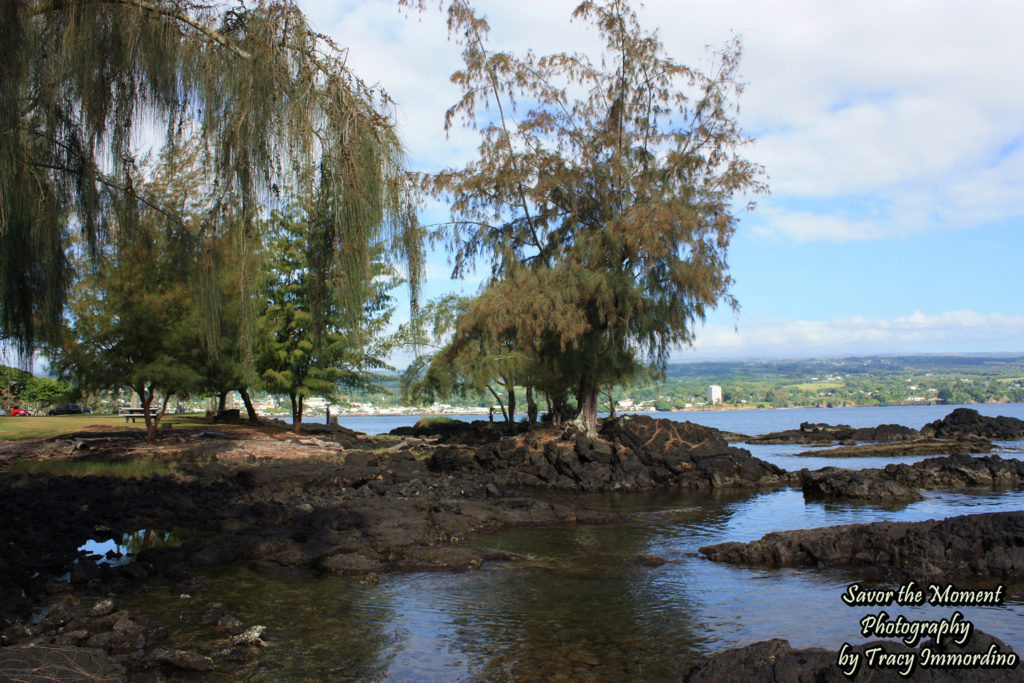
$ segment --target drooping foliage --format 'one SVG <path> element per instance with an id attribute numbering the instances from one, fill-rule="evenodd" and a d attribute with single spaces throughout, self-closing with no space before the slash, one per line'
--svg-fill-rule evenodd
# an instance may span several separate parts
<path id="1" fill-rule="evenodd" d="M 133 180 L 135 137 L 163 137 L 172 142 L 179 132 L 197 129 L 209 145 L 218 196 L 235 196 L 241 208 L 239 249 L 249 250 L 259 203 L 272 195 L 275 187 L 303 179 L 324 198 L 317 239 L 324 251 L 319 264 L 336 263 L 342 279 L 331 293 L 345 314 L 357 319 L 368 291 L 367 251 L 383 235 L 390 254 L 408 259 L 413 286 L 420 272 L 419 238 L 405 195 L 400 146 L 387 113 L 389 102 L 384 92 L 366 85 L 345 66 L 346 52 L 313 30 L 291 0 L 224 3 L 198 0 L 10 0 L 0 4 L 0 68 L 4 86 L 0 92 L 0 334 L 28 350 L 38 338 L 53 339 L 70 281 L 68 247 L 74 232 L 93 256 L 106 245 L 116 215 L 119 229 L 130 235 L 143 205 L 155 206 Z M 247 294 L 252 273 L 240 270 L 239 290 Z M 165 209 L 168 226 L 175 223 L 174 211 Z M 314 315 L 325 306 L 318 300 Z"/>
<path id="2" fill-rule="evenodd" d="M 462 273 L 481 257 L 491 265 L 493 278 L 458 326 L 512 339 L 544 368 L 550 395 L 575 393 L 585 430 L 595 430 L 598 387 L 635 373 L 640 357 L 661 368 L 674 347 L 692 342 L 696 323 L 721 301 L 735 308 L 726 256 L 737 223 L 734 196 L 766 190 L 761 169 L 738 154 L 747 141 L 736 121 L 735 97 L 742 89 L 736 75 L 741 49 L 735 40 L 717 54 L 710 74 L 682 65 L 667 56 L 656 34 L 644 31 L 627 1 L 581 2 L 572 16 L 593 26 L 603 45 L 599 61 L 580 54 L 518 55 L 488 50 L 485 43 L 490 26 L 463 0 L 447 4 L 449 30 L 463 48 L 464 68 L 451 76 L 464 95 L 446 114 L 446 130 L 460 122 L 480 130 L 479 158 L 461 167 L 423 177 L 423 188 L 451 200 L 452 218 L 440 233 L 453 250 L 455 273 Z"/>

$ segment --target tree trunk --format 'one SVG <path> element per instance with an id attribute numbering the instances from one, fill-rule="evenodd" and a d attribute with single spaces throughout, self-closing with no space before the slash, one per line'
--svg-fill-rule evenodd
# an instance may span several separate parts
<path id="1" fill-rule="evenodd" d="M 504 402 L 498 393 L 488 384 L 488 389 L 497 401 L 502 412 L 503 417 L 507 423 L 508 421 L 508 414 L 505 408 Z"/>
<path id="2" fill-rule="evenodd" d="M 229 392 L 220 392 L 218 396 L 218 413 L 223 412 L 226 408 L 226 399 Z"/>
<path id="3" fill-rule="evenodd" d="M 253 424 L 258 423 L 259 417 L 256 411 L 249 394 L 247 388 L 242 388 L 238 390 L 243 400 L 247 412 L 248 420 Z"/>
<path id="4" fill-rule="evenodd" d="M 526 398 L 528 409 L 528 423 L 531 429 L 537 424 L 538 408 L 534 396 L 532 386 L 527 386 L 526 391 Z"/>
<path id="5" fill-rule="evenodd" d="M 289 394 L 291 401 L 292 408 L 293 430 L 296 434 L 301 432 L 301 426 L 303 407 L 303 397 L 294 393 Z"/>
<path id="6" fill-rule="evenodd" d="M 510 433 L 515 433 L 516 429 L 516 414 L 515 410 L 516 406 L 516 397 L 513 383 L 510 382 L 506 384 L 508 395 L 508 426 Z"/>
<path id="7" fill-rule="evenodd" d="M 166 409 L 170 399 L 173 394 L 173 392 L 166 395 L 165 396 L 159 411 L 156 414 L 154 418 L 154 432 L 159 429 L 159 426 L 162 419 L 166 412 Z"/>
<path id="8" fill-rule="evenodd" d="M 585 378 L 581 383 L 577 399 L 579 407 L 579 412 L 575 422 L 576 426 L 589 437 L 593 438 L 597 436 L 598 384 Z"/>
<path id="9" fill-rule="evenodd" d="M 608 385 L 607 391 L 605 393 L 608 399 L 609 413 L 609 417 L 613 419 L 616 417 L 615 404 L 612 391 L 613 391 L 612 385 Z"/>
<path id="10" fill-rule="evenodd" d="M 561 429 L 564 423 L 566 410 L 564 398 L 554 397 L 548 396 L 548 407 L 552 425 L 557 429 Z"/>
<path id="11" fill-rule="evenodd" d="M 141 406 L 143 410 L 143 415 L 146 428 L 146 438 L 147 442 L 154 442 L 156 434 L 156 429 L 153 423 L 153 418 L 150 410 L 152 403 L 154 391 L 152 385 L 147 390 L 144 386 L 141 392 L 136 390 L 140 398 Z"/>

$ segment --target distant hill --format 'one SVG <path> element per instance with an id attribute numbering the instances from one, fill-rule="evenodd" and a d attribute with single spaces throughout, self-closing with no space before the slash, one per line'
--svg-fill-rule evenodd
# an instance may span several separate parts
<path id="1" fill-rule="evenodd" d="M 909 403 L 972 403 L 1002 401 L 1024 401 L 1024 354 L 943 354 L 937 355 L 853 356 L 829 358 L 734 360 L 679 362 L 669 364 L 661 380 L 624 390 L 635 401 L 649 401 L 664 409 L 698 405 L 706 401 L 707 385 L 716 384 L 722 386 L 726 405 L 787 406 L 887 405 Z"/>
<path id="2" fill-rule="evenodd" d="M 613 401 L 662 410 L 706 407 L 709 384 L 722 386 L 725 407 L 763 407 L 883 405 L 935 403 L 975 403 L 999 401 L 1024 402 L 1024 354 L 945 354 L 925 355 L 851 356 L 823 358 L 708 360 L 669 363 L 662 378 L 632 385 L 612 387 L 611 394 Z M 384 391 L 350 393 L 351 399 L 381 405 L 397 405 L 401 402 L 398 377 L 383 380 Z M 474 396 L 448 398 L 451 405 L 488 406 L 493 398 L 482 393 Z M 608 396 L 602 396 L 602 409 L 607 409 Z"/>
<path id="3" fill-rule="evenodd" d="M 841 372 L 848 374 L 880 376 L 909 373 L 952 373 L 985 374 L 1006 372 L 1011 373 L 1024 373 L 1024 354 L 982 354 L 944 355 L 854 356 L 831 358 L 780 359 L 752 359 L 709 361 L 687 361 L 670 363 L 666 371 L 666 378 L 699 378 L 744 375 L 772 377 L 785 376 L 797 377 L 809 374 L 826 374 L 832 372 Z"/>

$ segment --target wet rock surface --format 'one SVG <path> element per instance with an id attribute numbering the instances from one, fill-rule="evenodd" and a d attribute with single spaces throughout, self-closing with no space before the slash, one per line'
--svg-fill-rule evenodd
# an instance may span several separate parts
<path id="1" fill-rule="evenodd" d="M 953 455 L 923 460 L 913 464 L 891 464 L 881 469 L 848 470 L 828 467 L 813 471 L 802 470 L 798 473 L 801 486 L 806 498 L 820 500 L 851 500 L 867 502 L 909 502 L 922 499 L 919 491 L 926 490 L 980 486 L 1000 488 L 1012 488 L 1024 484 L 1024 462 L 1014 459 L 1004 459 L 997 455 L 974 457 L 967 455 Z"/>
<path id="2" fill-rule="evenodd" d="M 979 438 L 1002 440 L 1024 439 L 1024 420 L 1005 416 L 993 417 L 982 416 L 974 409 L 958 408 L 942 419 L 926 425 L 920 430 L 894 424 L 885 424 L 874 427 L 855 429 L 847 425 L 837 425 L 802 423 L 798 429 L 781 431 L 753 437 L 748 437 L 744 440 L 750 444 L 821 444 L 844 442 L 850 445 L 857 442 L 868 442 L 883 443 L 935 439 L 953 440 Z"/>
<path id="3" fill-rule="evenodd" d="M 570 430 L 560 433 L 549 428 L 504 438 L 477 446 L 452 445 L 435 450 L 426 463 L 432 472 L 457 473 L 463 478 L 485 477 L 499 489 L 527 487 L 583 491 L 637 491 L 660 487 L 703 489 L 727 487 L 752 488 L 777 486 L 793 481 L 793 477 L 780 468 L 753 457 L 745 450 L 729 446 L 717 430 L 689 423 L 639 416 L 627 416 L 606 421 L 595 439 Z M 456 439 L 463 444 L 474 441 L 463 434 Z"/>
<path id="4" fill-rule="evenodd" d="M 705 658 L 693 665 L 678 678 L 683 683 L 730 683 L 734 681 L 811 681 L 822 683 L 834 683 L 874 681 L 904 681 L 908 678 L 899 674 L 906 661 L 892 668 L 870 667 L 866 664 L 865 650 L 880 648 L 886 653 L 910 654 L 914 662 L 909 679 L 916 681 L 1014 681 L 1024 679 L 1019 663 L 1014 668 L 932 668 L 918 665 L 929 660 L 921 655 L 926 648 L 929 654 L 952 655 L 963 653 L 986 653 L 992 645 L 1001 653 L 1014 653 L 1012 649 L 998 639 L 976 630 L 969 641 L 962 647 L 950 642 L 937 643 L 928 640 L 915 649 L 897 641 L 877 641 L 854 645 L 849 651 L 860 656 L 860 665 L 855 675 L 847 677 L 837 663 L 840 653 L 819 648 L 795 649 L 786 640 L 775 639 L 725 651 Z"/>
<path id="5" fill-rule="evenodd" d="M 898 579 L 910 578 L 923 581 L 950 581 L 973 577 L 1016 579 L 1024 578 L 1024 511 L 958 516 L 939 521 L 911 522 L 880 522 L 771 533 L 751 543 L 730 542 L 700 548 L 700 553 L 714 561 L 774 567 L 806 567 L 855 569 L 873 578 Z"/>
<path id="6" fill-rule="evenodd" d="M 818 457 L 895 457 L 919 455 L 951 455 L 989 453 L 994 447 L 990 440 L 980 437 L 966 437 L 953 440 L 943 440 L 919 437 L 914 439 L 895 440 L 885 443 L 881 442 L 843 446 L 838 448 L 810 450 L 796 454 L 797 456 Z"/>

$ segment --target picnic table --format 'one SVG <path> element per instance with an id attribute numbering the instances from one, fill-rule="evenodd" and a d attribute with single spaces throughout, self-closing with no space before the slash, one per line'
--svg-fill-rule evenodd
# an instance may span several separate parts
<path id="1" fill-rule="evenodd" d="M 119 409 L 119 415 L 125 417 L 126 423 L 130 420 L 133 424 L 137 418 L 145 418 L 144 408 L 140 407 L 123 407 Z M 153 415 L 152 410 L 150 415 Z"/>

